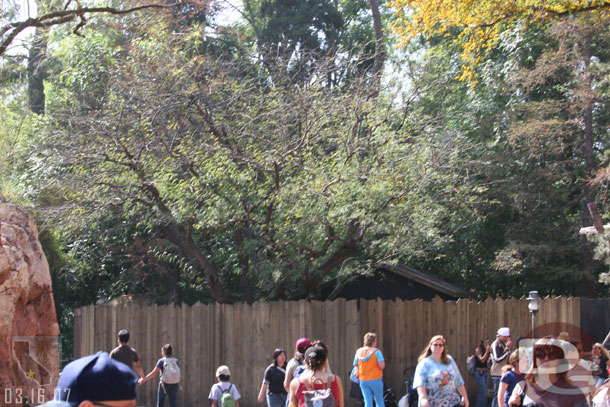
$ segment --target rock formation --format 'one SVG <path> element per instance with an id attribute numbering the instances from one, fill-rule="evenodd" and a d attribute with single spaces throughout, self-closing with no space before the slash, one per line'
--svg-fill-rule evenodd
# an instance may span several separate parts
<path id="1" fill-rule="evenodd" d="M 0 203 L 0 390 L 0 405 L 16 405 L 22 403 L 23 396 L 27 396 L 34 405 L 52 399 L 59 372 L 59 330 L 52 293 L 51 279 L 48 264 L 38 239 L 38 232 L 33 217 L 26 211 L 14 205 Z"/>

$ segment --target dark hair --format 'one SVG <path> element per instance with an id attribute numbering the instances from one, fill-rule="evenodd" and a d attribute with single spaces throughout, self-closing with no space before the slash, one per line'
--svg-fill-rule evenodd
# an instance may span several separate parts
<path id="1" fill-rule="evenodd" d="M 222 374 L 218 376 L 219 380 L 225 382 L 229 381 L 230 379 L 230 375 L 226 375 Z"/>
<path id="2" fill-rule="evenodd" d="M 276 368 L 278 365 L 277 358 L 283 353 L 285 356 L 286 354 L 286 353 L 284 349 L 280 348 L 276 348 L 273 353 L 273 364 Z M 286 360 L 284 363 L 285 366 L 286 362 Z"/>
<path id="3" fill-rule="evenodd" d="M 490 339 L 486 336 L 485 336 L 483 337 L 482 337 L 479 345 L 479 349 L 482 355 L 484 355 L 486 351 L 484 344 L 485 341 Z"/>
<path id="4" fill-rule="evenodd" d="M 173 351 L 172 345 L 171 344 L 167 344 L 162 347 L 162 350 L 166 357 L 167 356 L 171 356 Z"/>
<path id="5" fill-rule="evenodd" d="M 130 337 L 130 335 L 128 331 L 126 330 L 120 330 L 118 334 L 118 338 L 121 342 L 125 343 L 129 341 Z"/>
<path id="6" fill-rule="evenodd" d="M 315 340 L 312 346 L 321 346 L 327 353 L 328 354 L 329 349 L 327 345 L 323 342 L 320 340 Z"/>
<path id="7" fill-rule="evenodd" d="M 327 359 L 327 352 L 325 348 L 318 344 L 313 346 L 309 347 L 305 353 L 304 358 L 305 363 L 308 369 L 315 371 L 321 368 L 324 364 Z"/>

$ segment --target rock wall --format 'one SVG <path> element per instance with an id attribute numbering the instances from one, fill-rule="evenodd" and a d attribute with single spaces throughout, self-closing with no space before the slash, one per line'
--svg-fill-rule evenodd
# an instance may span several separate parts
<path id="1" fill-rule="evenodd" d="M 0 405 L 20 405 L 25 395 L 33 405 L 52 399 L 53 391 L 59 375 L 59 330 L 54 305 L 49 267 L 38 238 L 38 231 L 33 218 L 27 211 L 14 205 L 0 203 L 0 390 Z"/>

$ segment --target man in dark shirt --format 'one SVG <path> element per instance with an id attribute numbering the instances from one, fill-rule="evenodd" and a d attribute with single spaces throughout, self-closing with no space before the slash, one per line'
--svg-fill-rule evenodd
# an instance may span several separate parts
<path id="1" fill-rule="evenodd" d="M 139 357 L 136 351 L 127 344 L 129 340 L 129 332 L 126 330 L 121 330 L 118 334 L 118 339 L 117 339 L 119 346 L 114 349 L 110 352 L 110 357 L 125 364 L 132 369 L 135 362 L 137 372 L 141 378 L 145 377 L 143 370 L 141 366 Z"/>

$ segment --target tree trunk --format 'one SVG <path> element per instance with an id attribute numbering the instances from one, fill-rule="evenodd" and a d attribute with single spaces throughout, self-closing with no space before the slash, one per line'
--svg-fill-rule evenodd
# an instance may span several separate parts
<path id="1" fill-rule="evenodd" d="M 381 79 L 382 74 L 386 57 L 386 51 L 384 42 L 383 29 L 379 7 L 378 0 L 369 0 L 372 13 L 376 44 L 375 58 L 373 68 L 374 81 L 373 86 L 373 92 L 372 97 L 377 97 L 380 91 Z"/>
<path id="2" fill-rule="evenodd" d="M 45 64 L 46 56 L 48 33 L 48 28 L 37 27 L 35 31 L 34 38 L 30 47 L 27 67 L 28 79 L 28 106 L 31 111 L 37 114 L 44 114 L 45 110 L 45 104 L 44 81 L 46 74 Z"/>
<path id="3" fill-rule="evenodd" d="M 595 200 L 592 186 L 590 180 L 593 175 L 594 166 L 593 143 L 593 90 L 591 89 L 592 79 L 589 70 L 591 55 L 591 33 L 589 29 L 585 27 L 585 34 L 582 40 L 582 47 L 584 67 L 584 89 L 583 119 L 584 133 L 583 148 L 584 158 L 585 180 L 583 191 L 582 220 L 583 226 L 589 226 L 594 223 L 589 210 L 589 204 L 594 204 Z M 581 287 L 581 296 L 588 297 L 595 297 L 594 254 L 592 244 L 583 236 L 583 264 L 584 278 Z"/>
<path id="4" fill-rule="evenodd" d="M 234 233 L 234 237 L 236 249 L 238 252 L 238 260 L 241 272 L 240 279 L 240 287 L 244 300 L 249 303 L 253 303 L 255 299 L 255 294 L 253 286 L 249 276 L 250 272 L 249 264 L 250 264 L 249 258 L 244 247 L 244 240 L 245 228 L 238 226 Z"/>
<path id="5" fill-rule="evenodd" d="M 220 283 L 217 269 L 198 248 L 190 235 L 182 226 L 175 224 L 171 224 L 160 228 L 166 239 L 173 244 L 187 257 L 193 258 L 200 266 L 207 280 L 207 284 L 215 301 L 222 303 L 228 303 L 230 302 Z"/>
<path id="6" fill-rule="evenodd" d="M 317 289 L 326 275 L 327 275 L 337 267 L 338 267 L 346 260 L 359 254 L 362 249 L 354 242 L 348 242 L 339 248 L 322 264 L 317 269 L 315 274 L 308 276 L 302 285 L 302 296 L 307 297 L 311 296 Z"/>
<path id="7" fill-rule="evenodd" d="M 158 189 L 153 185 L 148 182 L 144 173 L 141 169 L 135 165 L 131 168 L 141 181 L 144 187 L 143 189 L 150 195 L 157 209 L 164 215 L 167 220 L 166 224 L 160 227 L 160 229 L 166 239 L 180 250 L 184 256 L 194 259 L 200 266 L 206 278 L 214 300 L 220 303 L 229 303 L 230 301 L 223 289 L 220 281 L 217 269 L 200 250 L 192 237 L 192 230 L 180 224 L 174 217 L 171 211 L 164 202 Z M 133 158 L 129 153 L 129 158 Z"/>

